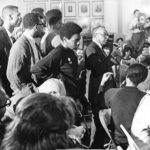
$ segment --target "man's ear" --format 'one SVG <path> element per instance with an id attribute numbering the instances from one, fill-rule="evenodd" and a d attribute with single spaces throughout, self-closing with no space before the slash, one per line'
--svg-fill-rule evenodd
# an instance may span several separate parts
<path id="1" fill-rule="evenodd" d="M 9 14 L 9 19 L 12 20 L 13 19 L 12 14 Z"/>

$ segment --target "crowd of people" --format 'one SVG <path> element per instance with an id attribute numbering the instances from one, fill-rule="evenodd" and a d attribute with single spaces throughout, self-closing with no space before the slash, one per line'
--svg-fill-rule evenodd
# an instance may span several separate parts
<path id="1" fill-rule="evenodd" d="M 148 23 L 143 25 L 141 17 L 146 17 L 137 10 L 134 11 L 135 18 L 131 24 L 130 28 L 133 32 L 132 37 L 130 41 L 126 41 L 120 36 L 113 45 L 113 51 L 108 44 L 109 34 L 104 26 L 97 26 L 92 31 L 92 39 L 90 44 L 84 49 L 79 48 L 83 43 L 82 28 L 74 22 L 62 23 L 62 12 L 58 9 L 54 9 L 48 10 L 45 15 L 43 8 L 35 8 L 29 13 L 25 14 L 22 18 L 17 6 L 7 5 L 2 9 L 2 17 L 0 31 L 0 120 L 0 146 L 2 150 L 44 150 L 67 149 L 85 149 L 89 148 L 94 149 L 104 149 L 106 145 L 110 140 L 108 135 L 99 119 L 99 110 L 111 110 L 110 123 L 108 127 L 111 132 L 114 144 L 111 148 L 121 149 L 126 150 L 128 147 L 134 150 L 128 139 L 119 126 L 123 125 L 140 149 L 150 149 L 150 128 L 149 130 L 150 123 L 148 118 L 149 108 L 150 73 L 149 74 L 150 58 L 150 44 L 148 30 L 143 30 L 149 28 Z M 87 113 L 90 108 L 92 112 L 91 134 L 85 134 L 87 129 L 86 126 L 81 125 L 81 118 L 84 118 L 83 113 Z M 86 135 L 91 141 L 85 145 L 82 142 Z M 87 74 L 89 74 L 88 89 L 86 92 L 87 80 Z M 84 95 L 88 92 L 88 98 Z"/>

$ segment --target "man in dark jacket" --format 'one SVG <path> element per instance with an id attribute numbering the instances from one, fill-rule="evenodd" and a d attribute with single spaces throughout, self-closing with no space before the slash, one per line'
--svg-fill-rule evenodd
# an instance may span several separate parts
<path id="1" fill-rule="evenodd" d="M 62 42 L 59 46 L 54 49 L 45 57 L 34 65 L 31 69 L 31 73 L 35 75 L 37 79 L 39 84 L 43 83 L 43 82 L 52 77 L 61 79 L 64 83 L 66 89 L 67 95 L 68 96 L 70 96 L 76 99 L 78 98 L 78 76 L 77 72 L 78 64 L 77 57 L 74 51 L 75 50 L 78 48 L 80 39 L 80 32 L 82 31 L 81 27 L 74 23 L 67 23 L 63 25 L 60 31 L 60 35 Z"/>
<path id="2" fill-rule="evenodd" d="M 9 6 L 5 6 L 2 11 L 2 17 L 4 22 L 2 27 L 0 27 L 0 78 L 2 85 L 2 87 L 6 94 L 10 97 L 12 96 L 12 89 L 10 88 L 10 84 L 6 76 L 6 72 L 8 60 L 9 54 L 11 48 L 13 43 L 14 43 L 14 37 L 13 39 L 12 34 L 13 32 L 15 27 L 20 25 L 21 19 L 20 14 L 18 10 L 18 7 L 11 5 L 7 5 Z"/>
<path id="3" fill-rule="evenodd" d="M 110 68 L 108 60 L 106 55 L 103 49 L 102 48 L 106 43 L 108 39 L 108 35 L 106 29 L 103 27 L 99 26 L 94 29 L 92 35 L 92 41 L 90 45 L 87 48 L 85 52 L 85 64 L 87 69 L 91 71 L 90 79 L 89 81 L 89 85 L 88 98 L 91 104 L 93 115 L 94 113 L 94 122 L 96 126 L 96 132 L 92 140 L 94 140 L 91 146 L 91 148 L 103 148 L 104 142 L 105 131 L 104 130 L 100 123 L 98 116 L 98 112 L 96 111 L 97 106 L 95 106 L 95 102 L 94 104 L 98 91 L 99 87 L 103 74 L 111 70 L 108 68 Z"/>

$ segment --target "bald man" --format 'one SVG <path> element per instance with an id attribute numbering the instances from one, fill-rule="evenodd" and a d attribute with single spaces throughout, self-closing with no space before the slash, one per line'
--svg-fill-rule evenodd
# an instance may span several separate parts
<path id="1" fill-rule="evenodd" d="M 10 87 L 9 81 L 7 79 L 6 75 L 6 71 L 8 60 L 10 50 L 14 41 L 14 39 L 12 37 L 12 33 L 15 27 L 20 25 L 21 21 L 20 12 L 19 14 L 18 8 L 17 6 L 9 5 L 7 6 L 5 6 L 2 11 L 2 18 L 4 22 L 2 27 L 0 27 L 0 77 L 1 83 L 2 88 L 9 97 L 12 96 L 12 91 Z"/>

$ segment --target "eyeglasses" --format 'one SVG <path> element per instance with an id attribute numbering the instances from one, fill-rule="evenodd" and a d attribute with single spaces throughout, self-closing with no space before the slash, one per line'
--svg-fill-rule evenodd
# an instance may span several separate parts
<path id="1" fill-rule="evenodd" d="M 5 105 L 0 106 L 0 109 L 4 108 L 4 107 L 12 105 L 11 104 L 11 100 L 9 99 L 7 100 Z"/>
<path id="2" fill-rule="evenodd" d="M 97 34 L 102 35 L 106 37 L 110 36 L 106 33 L 104 34 L 99 33 L 94 33 Z"/>

